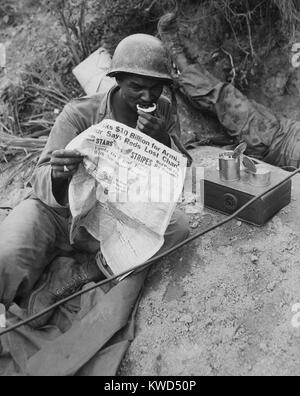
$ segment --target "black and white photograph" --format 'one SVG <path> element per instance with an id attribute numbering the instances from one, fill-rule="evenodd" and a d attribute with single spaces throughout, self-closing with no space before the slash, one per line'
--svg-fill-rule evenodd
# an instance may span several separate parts
<path id="1" fill-rule="evenodd" d="M 200 392 L 203 377 L 288 377 L 300 374 L 300 0 L 0 0 L 0 377 L 101 377 L 100 392 Z"/>

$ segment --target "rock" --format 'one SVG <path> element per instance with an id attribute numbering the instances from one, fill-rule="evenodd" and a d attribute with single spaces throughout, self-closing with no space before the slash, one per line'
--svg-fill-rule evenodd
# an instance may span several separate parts
<path id="1" fill-rule="evenodd" d="M 184 204 L 190 204 L 195 203 L 197 198 L 196 194 L 192 193 L 185 193 L 184 196 Z"/>
<path id="2" fill-rule="evenodd" d="M 180 322 L 183 322 L 188 324 L 193 322 L 193 319 L 191 315 L 189 314 L 187 314 L 185 315 L 180 318 Z"/>
<path id="3" fill-rule="evenodd" d="M 185 207 L 184 210 L 186 214 L 197 214 L 201 212 L 202 208 L 200 208 L 196 206 L 191 206 L 189 205 Z"/>
<path id="4" fill-rule="evenodd" d="M 149 351 L 148 347 L 144 346 L 141 346 L 140 348 L 140 352 L 143 354 L 147 354 Z"/>
<path id="5" fill-rule="evenodd" d="M 189 226 L 193 229 L 194 229 L 198 228 L 199 224 L 199 222 L 194 222 Z"/>
<path id="6" fill-rule="evenodd" d="M 273 282 L 269 283 L 267 287 L 267 291 L 270 292 L 274 291 L 274 289 L 275 289 L 277 285 L 276 282 Z"/>
<path id="7" fill-rule="evenodd" d="M 213 325 L 213 320 L 209 319 L 211 320 L 209 320 L 205 323 L 205 327 L 208 327 Z"/>
<path id="8" fill-rule="evenodd" d="M 237 227 L 241 227 L 242 226 L 242 222 L 241 221 L 237 221 L 237 224 L 236 222 Z"/>
<path id="9" fill-rule="evenodd" d="M 223 341 L 220 337 L 216 336 L 212 341 L 213 344 L 217 346 L 223 343 Z"/>
<path id="10" fill-rule="evenodd" d="M 268 348 L 266 344 L 264 343 L 260 343 L 259 347 L 262 352 L 267 353 L 268 352 Z"/>
<path id="11" fill-rule="evenodd" d="M 257 263 L 259 259 L 255 254 L 252 254 L 251 257 L 251 262 L 253 263 Z"/>

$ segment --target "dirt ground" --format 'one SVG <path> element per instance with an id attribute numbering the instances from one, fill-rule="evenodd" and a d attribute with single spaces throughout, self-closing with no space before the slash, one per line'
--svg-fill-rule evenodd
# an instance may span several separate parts
<path id="1" fill-rule="evenodd" d="M 124 376 L 167 375 L 175 376 L 190 375 L 254 375 L 300 375 L 300 324 L 297 313 L 300 308 L 300 250 L 298 241 L 300 236 L 300 175 L 293 182 L 293 201 L 264 227 L 259 228 L 236 220 L 199 239 L 170 256 L 154 267 L 147 279 L 137 318 L 136 336 L 121 365 L 119 374 Z M 198 203 L 182 206 L 189 216 L 192 233 L 203 230 L 225 217 L 207 209 Z M 191 151 L 197 165 L 210 166 L 215 163 L 219 148 L 203 147 Z M 0 203 L 13 206 L 28 194 L 28 189 L 12 186 L 1 196 Z M 4 219 L 8 212 L 0 211 L 0 221 Z"/>
<path id="2" fill-rule="evenodd" d="M 293 201 L 264 227 L 258 228 L 236 220 L 199 239 L 175 253 L 153 268 L 147 280 L 137 319 L 136 336 L 123 361 L 119 373 L 124 376 L 143 375 L 161 376 L 166 375 L 178 376 L 183 375 L 300 375 L 300 320 L 297 315 L 300 310 L 300 256 L 299 252 L 300 222 L 300 175 L 293 180 Z M 35 55 L 35 45 L 41 51 L 49 36 L 54 40 L 61 35 L 55 22 L 41 11 L 29 7 L 29 16 L 19 28 L 10 27 L 0 32 L 0 41 L 6 44 L 8 51 L 8 76 L 14 79 L 23 63 Z M 202 208 L 193 210 L 193 205 L 187 205 L 184 209 L 189 215 L 193 233 L 206 228 L 225 217 Z M 14 206 L 29 193 L 21 180 L 0 193 L 0 206 Z M 214 161 L 220 149 L 201 147 L 191 152 L 196 162 L 201 166 L 210 166 Z M 283 96 L 273 101 L 274 109 L 286 116 L 298 116 L 294 101 Z M 182 109 L 183 129 L 188 138 L 197 128 L 198 119 L 188 120 L 189 115 Z M 260 89 L 253 88 L 250 97 L 265 100 Z M 0 222 L 9 212 L 0 209 Z M 4 176 L 0 174 L 0 185 Z"/>
<path id="3" fill-rule="evenodd" d="M 173 376 L 190 375 L 232 375 L 237 376 L 254 375 L 299 375 L 299 347 L 300 332 L 296 315 L 291 311 L 299 301 L 300 295 L 299 237 L 300 233 L 299 212 L 300 176 L 293 181 L 293 202 L 264 227 L 258 228 L 236 220 L 199 239 L 167 259 L 153 269 L 148 279 L 138 315 L 136 337 L 124 360 L 120 371 L 121 375 L 169 375 Z M 199 225 L 194 231 L 202 230 L 224 218 L 224 216 L 208 210 L 191 216 L 191 226 Z M 191 153 L 200 163 L 206 166 L 214 162 L 218 150 L 211 148 L 201 148 Z"/>

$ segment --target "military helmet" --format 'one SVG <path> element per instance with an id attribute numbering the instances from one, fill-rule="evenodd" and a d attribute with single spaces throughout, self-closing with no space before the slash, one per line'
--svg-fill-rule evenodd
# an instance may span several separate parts
<path id="1" fill-rule="evenodd" d="M 111 68 L 107 74 L 108 76 L 113 77 L 120 73 L 127 73 L 156 78 L 171 82 L 172 80 L 168 58 L 168 55 L 161 41 L 156 37 L 146 34 L 134 34 L 123 39 L 118 45 L 113 56 Z"/>

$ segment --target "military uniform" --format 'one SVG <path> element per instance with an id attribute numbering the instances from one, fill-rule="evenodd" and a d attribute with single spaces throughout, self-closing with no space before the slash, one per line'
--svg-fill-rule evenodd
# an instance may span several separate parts
<path id="1" fill-rule="evenodd" d="M 190 65 L 182 70 L 178 80 L 179 86 L 181 91 L 197 109 L 214 113 L 229 135 L 247 143 L 248 147 L 246 153 L 249 155 L 279 167 L 289 166 L 300 167 L 300 122 L 293 121 L 283 118 L 278 118 L 269 110 L 264 106 L 254 101 L 250 100 L 231 84 L 220 82 L 199 64 L 195 63 Z"/>
<path id="2" fill-rule="evenodd" d="M 57 202 L 52 190 L 50 157 L 54 150 L 64 149 L 71 140 L 92 125 L 98 123 L 105 118 L 114 119 L 110 103 L 111 93 L 118 88 L 114 86 L 108 93 L 82 98 L 74 101 L 67 105 L 59 116 L 53 128 L 32 179 L 33 195 L 28 199 L 22 202 L 4 221 L 0 226 L 0 302 L 8 304 L 14 300 L 16 296 L 23 298 L 29 294 L 48 264 L 57 256 L 73 256 L 83 252 L 94 255 L 99 248 L 99 243 L 83 229 L 72 246 L 69 238 L 71 218 L 66 196 L 64 200 L 65 204 Z M 185 239 L 189 234 L 188 221 L 181 212 L 175 211 L 165 235 L 165 243 L 159 254 Z M 170 133 L 175 126 L 169 101 L 161 96 L 156 107 L 158 114 L 165 119 L 167 127 L 166 133 Z"/>

